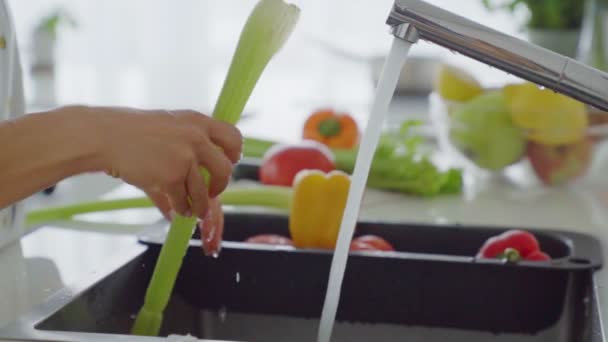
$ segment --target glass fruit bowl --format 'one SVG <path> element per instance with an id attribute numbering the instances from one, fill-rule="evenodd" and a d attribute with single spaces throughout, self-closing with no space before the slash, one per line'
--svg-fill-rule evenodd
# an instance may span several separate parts
<path id="1" fill-rule="evenodd" d="M 431 119 L 441 152 L 449 158 L 451 163 L 470 171 L 477 173 L 521 178 L 548 186 L 555 186 L 571 183 L 586 176 L 596 158 L 598 149 L 608 135 L 608 113 L 591 109 L 579 102 L 529 83 L 504 86 L 498 89 L 481 89 L 468 95 L 466 100 L 448 100 L 437 91 L 432 93 L 429 98 Z"/>

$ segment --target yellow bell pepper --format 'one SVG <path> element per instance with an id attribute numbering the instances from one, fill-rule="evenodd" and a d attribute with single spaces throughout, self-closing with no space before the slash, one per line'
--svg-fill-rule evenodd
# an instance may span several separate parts
<path id="1" fill-rule="evenodd" d="M 336 244 L 343 214 L 346 204 L 350 183 L 350 177 L 342 171 L 333 171 L 327 174 L 317 170 L 304 170 L 297 174 L 293 184 L 292 204 L 289 219 L 289 229 L 294 245 L 300 248 L 311 248 L 334 249 Z"/>

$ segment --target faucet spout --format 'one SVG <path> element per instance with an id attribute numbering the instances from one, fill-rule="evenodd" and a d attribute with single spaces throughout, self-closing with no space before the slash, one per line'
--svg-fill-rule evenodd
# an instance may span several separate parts
<path id="1" fill-rule="evenodd" d="M 398 34 L 405 28 L 410 32 L 416 32 L 415 38 L 426 40 L 532 82 L 568 96 L 599 109 L 608 111 L 608 74 L 556 53 L 497 31 L 427 3 L 421 0 L 396 0 L 386 23 L 393 27 L 393 36 L 410 41 L 406 37 L 413 37 L 409 35 Z"/>

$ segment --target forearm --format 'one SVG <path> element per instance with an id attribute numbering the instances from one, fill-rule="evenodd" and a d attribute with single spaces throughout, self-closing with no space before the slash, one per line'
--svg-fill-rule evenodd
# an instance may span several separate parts
<path id="1" fill-rule="evenodd" d="M 65 178 L 81 173 L 99 171 L 103 168 L 99 152 L 101 142 L 95 133 L 96 127 L 86 127 L 91 125 L 89 120 L 79 120 L 79 115 L 87 115 L 79 112 L 80 107 L 66 107 L 47 112 L 27 115 L 15 120 L 0 123 L 0 208 L 25 198 Z"/>

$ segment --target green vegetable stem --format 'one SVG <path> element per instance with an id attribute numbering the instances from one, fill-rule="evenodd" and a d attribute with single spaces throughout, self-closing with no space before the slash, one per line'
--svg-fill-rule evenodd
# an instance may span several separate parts
<path id="1" fill-rule="evenodd" d="M 293 5 L 289 5 L 282 0 L 261 0 L 253 10 L 244 26 L 223 87 L 213 113 L 215 119 L 222 120 L 232 124 L 236 124 L 256 84 L 269 61 L 284 44 L 290 35 L 299 17 L 299 8 Z M 159 334 L 162 323 L 162 314 L 168 302 L 190 238 L 196 222 L 196 218 L 176 217 L 173 221 L 165 242 L 162 248 L 150 283 L 145 296 L 143 306 L 136 318 L 132 333 L 138 335 L 154 336 Z M 208 180 L 208 173 L 203 169 L 203 173 Z"/>
<path id="2" fill-rule="evenodd" d="M 34 210 L 27 213 L 25 222 L 28 227 L 49 223 L 55 221 L 59 221 L 72 220 L 74 216 L 89 213 L 141 208 L 150 208 L 154 207 L 153 202 L 147 197 L 132 198 L 87 202 L 64 206 Z M 291 189 L 286 187 L 274 186 L 252 185 L 244 186 L 229 186 L 219 197 L 222 205 L 235 206 L 251 206 L 271 208 L 288 211 L 291 204 Z"/>

